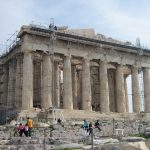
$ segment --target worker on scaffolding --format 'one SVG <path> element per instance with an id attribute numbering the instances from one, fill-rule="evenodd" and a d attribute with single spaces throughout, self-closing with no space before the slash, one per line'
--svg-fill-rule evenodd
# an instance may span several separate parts
<path id="1" fill-rule="evenodd" d="M 57 30 L 57 26 L 54 26 L 54 30 Z"/>

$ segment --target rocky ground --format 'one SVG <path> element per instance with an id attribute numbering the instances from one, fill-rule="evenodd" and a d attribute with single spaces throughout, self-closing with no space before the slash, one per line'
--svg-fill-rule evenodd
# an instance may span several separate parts
<path id="1" fill-rule="evenodd" d="M 129 134 L 133 134 L 137 133 L 144 132 L 145 127 L 149 124 L 145 122 L 145 118 L 141 119 L 140 120 L 138 116 L 126 114 L 126 116 L 115 114 L 110 115 L 102 114 L 101 116 L 97 113 L 92 112 L 91 114 L 83 111 L 71 111 L 73 112 L 64 111 L 65 121 L 61 124 L 53 124 L 52 118 L 48 119 L 46 118 L 49 114 L 45 116 L 46 113 L 44 112 L 37 116 L 37 115 L 41 110 L 35 109 L 28 112 L 21 112 L 18 117 L 17 121 L 24 123 L 26 122 L 26 117 L 28 116 L 34 119 L 34 126 L 31 138 L 23 136 L 24 137 L 14 137 L 13 132 L 14 125 L 16 124 L 16 121 L 12 121 L 12 122 L 6 125 L 0 126 L 0 150 L 46 150 L 55 149 L 62 150 L 81 149 L 88 150 L 92 149 L 92 142 L 93 144 L 93 149 L 98 150 L 150 150 L 150 141 L 143 138 L 133 137 L 128 137 Z M 84 118 L 88 118 L 88 121 L 93 121 L 93 124 L 96 119 L 100 119 L 101 127 L 101 132 L 98 131 L 98 129 L 94 129 L 93 134 L 93 141 L 91 136 L 85 136 L 84 131 L 81 127 L 83 123 Z M 117 128 L 123 129 L 123 137 L 121 134 L 115 135 L 114 129 Z M 150 133 L 150 128 L 145 129 L 147 135 Z M 74 119 L 69 116 L 75 117 Z M 123 118 L 129 118 L 128 119 Z"/>
<path id="2" fill-rule="evenodd" d="M 75 123 L 70 124 L 66 123 L 58 125 L 59 124 L 53 125 L 51 125 L 47 127 L 47 124 L 41 123 L 39 123 L 40 127 L 34 128 L 33 133 L 31 138 L 23 136 L 24 137 L 14 137 L 13 134 L 13 127 L 9 125 L 10 126 L 1 126 L 0 129 L 0 149 L 3 150 L 43 150 L 58 149 L 62 150 L 63 149 L 79 149 L 90 150 L 92 147 L 92 143 L 91 136 L 84 136 L 84 131 L 81 127 L 81 122 L 77 122 L 74 124 Z M 102 133 L 95 129 L 94 130 L 93 144 L 95 150 L 149 150 L 150 148 L 150 141 L 143 138 L 133 137 L 123 137 L 121 136 L 103 137 Z"/>

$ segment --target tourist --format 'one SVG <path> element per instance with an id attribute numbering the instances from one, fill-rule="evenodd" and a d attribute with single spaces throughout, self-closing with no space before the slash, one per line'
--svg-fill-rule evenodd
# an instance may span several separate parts
<path id="1" fill-rule="evenodd" d="M 92 127 L 92 122 L 89 123 L 89 128 L 88 129 L 89 135 L 92 134 L 93 126 Z"/>
<path id="2" fill-rule="evenodd" d="M 96 120 L 95 125 L 94 125 L 96 129 L 97 127 L 100 132 L 101 130 L 99 120 Z"/>
<path id="3" fill-rule="evenodd" d="M 83 130 L 83 134 L 84 138 L 87 138 L 88 134 L 88 127 L 89 129 L 88 122 L 85 120 L 83 120 L 84 122 L 82 126 Z"/>
<path id="4" fill-rule="evenodd" d="M 58 124 L 62 124 L 60 123 L 62 122 L 60 118 L 58 118 L 57 121 Z"/>
<path id="5" fill-rule="evenodd" d="M 29 128 L 27 123 L 24 128 L 24 133 L 27 138 L 29 134 Z"/>
<path id="6" fill-rule="evenodd" d="M 15 124 L 14 131 L 14 137 L 17 136 L 19 136 L 19 124 Z"/>
<path id="7" fill-rule="evenodd" d="M 88 128 L 89 128 L 88 124 L 86 120 L 84 120 L 83 127 L 83 129 L 87 131 L 88 133 Z"/>
<path id="8" fill-rule="evenodd" d="M 27 120 L 28 130 L 28 134 L 30 138 L 31 136 L 31 134 L 33 126 L 33 120 L 28 117 Z"/>
<path id="9" fill-rule="evenodd" d="M 25 127 L 21 122 L 19 125 L 19 134 L 21 138 L 22 136 L 23 132 L 24 134 L 24 129 Z"/>

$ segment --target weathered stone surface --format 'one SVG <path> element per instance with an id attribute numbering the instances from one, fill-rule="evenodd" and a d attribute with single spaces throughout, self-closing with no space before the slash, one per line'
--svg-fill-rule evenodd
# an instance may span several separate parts
<path id="1" fill-rule="evenodd" d="M 122 66 L 121 65 L 117 67 L 116 74 L 116 86 L 117 100 L 117 112 L 123 113 L 126 112 L 126 108 L 125 103 L 126 105 L 125 98 L 125 94 L 124 85 L 124 81 L 122 69 Z"/>
<path id="2" fill-rule="evenodd" d="M 132 91 L 133 105 L 133 112 L 138 113 L 140 113 L 141 109 L 141 105 L 140 92 L 139 81 L 138 72 L 138 68 L 136 67 L 132 67 Z"/>
<path id="3" fill-rule="evenodd" d="M 141 137 L 124 137 L 123 136 L 122 141 L 133 142 L 145 141 L 145 139 Z"/>
<path id="4" fill-rule="evenodd" d="M 91 111 L 91 90 L 90 75 L 90 68 L 89 61 L 91 61 L 85 58 L 83 61 L 83 65 L 82 76 L 82 108 L 83 110 L 87 110 Z"/>
<path id="5" fill-rule="evenodd" d="M 50 108 L 48 107 L 52 107 L 52 82 L 51 84 L 52 80 L 52 64 L 51 60 L 50 55 L 45 55 L 43 59 L 42 68 L 42 96 L 41 107 L 45 109 Z"/>
<path id="6" fill-rule="evenodd" d="M 22 92 L 22 108 L 25 109 L 29 109 L 33 107 L 33 69 L 32 54 L 30 53 L 26 53 L 24 54 L 23 65 L 23 77 Z"/>
<path id="7" fill-rule="evenodd" d="M 143 73 L 144 81 L 144 91 L 145 105 L 145 112 L 150 112 L 150 91 L 149 93 L 150 89 L 150 70 L 145 68 Z"/>
<path id="8" fill-rule="evenodd" d="M 97 140 L 92 141 L 94 142 L 94 145 L 98 145 L 108 143 L 119 143 L 119 140 L 117 139 L 107 138 L 103 139 L 101 138 Z"/>
<path id="9" fill-rule="evenodd" d="M 63 108 L 66 109 L 73 109 L 73 102 L 72 87 L 72 81 L 71 66 L 71 60 L 70 62 L 71 57 L 70 56 L 66 56 L 65 60 L 64 61 L 64 67 L 63 65 L 64 70 L 62 71 L 64 71 L 63 78 L 64 82 L 64 86 L 63 101 Z"/>
<path id="10" fill-rule="evenodd" d="M 1 104 L 12 107 L 16 106 L 23 109 L 29 109 L 36 107 L 47 109 L 54 106 L 59 108 L 68 109 L 82 109 L 88 111 L 102 111 L 103 113 L 114 112 L 123 113 L 128 112 L 127 95 L 127 87 L 124 81 L 124 77 L 130 75 L 132 69 L 132 81 L 133 85 L 132 90 L 134 112 L 139 113 L 140 111 L 140 107 L 138 77 L 138 71 L 137 69 L 140 63 L 141 73 L 144 69 L 144 86 L 145 108 L 145 112 L 150 112 L 150 93 L 149 95 L 150 87 L 149 70 L 150 52 L 145 49 L 140 49 L 128 42 L 122 42 L 109 37 L 108 38 L 101 34 L 95 35 L 95 31 L 92 29 L 72 29 L 70 30 L 65 27 L 59 28 L 53 32 L 49 32 L 49 30 L 38 26 L 31 25 L 27 26 L 23 26 L 18 35 L 19 41 L 12 47 L 11 47 L 9 52 L 0 57 L 0 100 Z M 76 69 L 75 74 L 78 78 L 77 85 L 74 77 L 72 81 L 72 68 L 76 65 Z M 59 68 L 61 71 L 61 80 L 59 80 Z M 50 55 L 53 59 L 53 64 L 51 64 Z M 53 65 L 57 62 L 60 68 Z M 108 69 L 114 72 L 110 75 Z M 51 75 L 55 76 L 52 82 Z M 92 67 L 98 67 L 93 71 Z M 105 61 L 100 64 L 99 61 Z M 97 74 L 93 74 L 96 70 Z M 140 58 L 136 56 L 139 54 Z"/>
<path id="11" fill-rule="evenodd" d="M 103 113 L 108 113 L 110 112 L 109 103 L 109 95 L 108 80 L 107 69 L 107 65 L 106 61 L 102 61 L 101 63 L 100 61 L 100 109 L 101 107 L 100 111 Z"/>

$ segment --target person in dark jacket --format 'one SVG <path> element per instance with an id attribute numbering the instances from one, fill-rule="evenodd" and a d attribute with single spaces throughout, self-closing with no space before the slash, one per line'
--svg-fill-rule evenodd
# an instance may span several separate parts
<path id="1" fill-rule="evenodd" d="M 95 125 L 94 125 L 96 129 L 97 127 L 100 132 L 101 130 L 99 120 L 96 120 Z"/>

